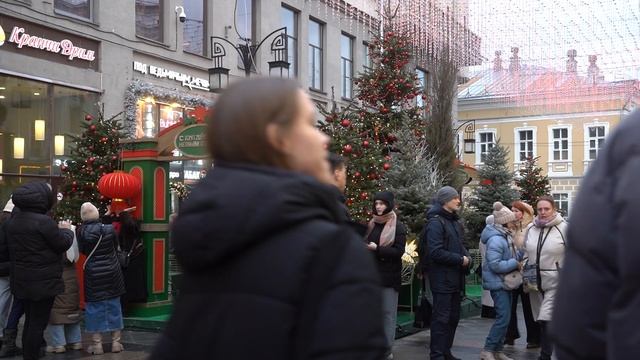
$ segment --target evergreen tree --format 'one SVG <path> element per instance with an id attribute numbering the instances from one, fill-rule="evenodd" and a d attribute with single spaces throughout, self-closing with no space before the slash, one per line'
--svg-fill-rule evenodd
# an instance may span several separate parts
<path id="1" fill-rule="evenodd" d="M 400 149 L 398 153 L 394 153 L 392 160 L 392 167 L 386 174 L 386 182 L 388 189 L 395 194 L 398 213 L 402 221 L 408 228 L 410 232 L 416 235 L 420 233 L 425 221 L 425 210 L 430 203 L 434 195 L 442 185 L 443 180 L 438 170 L 436 159 L 428 153 L 425 140 L 415 135 L 414 130 L 406 127 L 398 131 L 396 148 Z"/>
<path id="2" fill-rule="evenodd" d="M 518 193 L 513 187 L 514 175 L 508 166 L 508 150 L 497 142 L 488 152 L 484 161 L 484 165 L 480 167 L 478 172 L 480 183 L 474 190 L 473 198 L 471 199 L 470 203 L 480 215 L 487 216 L 493 212 L 493 203 L 499 201 L 508 206 L 515 200 L 518 199 Z"/>
<path id="3" fill-rule="evenodd" d="M 321 109 L 326 118 L 320 128 L 332 138 L 331 151 L 338 153 L 350 161 L 347 186 L 347 203 L 355 220 L 366 221 L 371 217 L 371 200 L 374 193 L 384 188 L 383 180 L 386 171 L 390 170 L 393 145 L 397 138 L 396 134 L 403 124 L 416 124 L 420 122 L 420 108 L 416 107 L 415 97 L 421 94 L 421 90 L 417 85 L 416 76 L 413 70 L 407 67 L 411 54 L 410 38 L 405 34 L 393 30 L 392 21 L 385 21 L 386 27 L 382 36 L 375 35 L 369 46 L 370 57 L 373 63 L 373 69 L 356 77 L 354 81 L 356 88 L 356 102 L 340 110 L 335 104 L 329 113 Z"/>
<path id="4" fill-rule="evenodd" d="M 534 206 L 535 202 L 539 197 L 550 193 L 550 185 L 548 177 L 543 174 L 543 169 L 537 166 L 537 161 L 540 157 L 528 157 L 525 163 L 525 167 L 519 170 L 520 177 L 515 182 L 520 189 L 520 199 Z"/>
<path id="5" fill-rule="evenodd" d="M 63 197 L 56 207 L 56 216 L 60 219 L 69 219 L 76 223 L 80 222 L 80 208 L 83 202 L 90 202 L 97 206 L 102 215 L 106 210 L 106 206 L 110 203 L 110 199 L 106 198 L 99 193 L 97 189 L 98 180 L 104 175 L 118 169 L 119 161 L 119 141 L 123 136 L 122 128 L 117 115 L 106 120 L 101 111 L 97 119 L 88 113 L 85 117 L 85 122 L 81 124 L 83 131 L 81 135 L 72 137 L 71 153 L 70 158 L 61 168 L 64 178 L 59 191 L 62 193 Z"/>

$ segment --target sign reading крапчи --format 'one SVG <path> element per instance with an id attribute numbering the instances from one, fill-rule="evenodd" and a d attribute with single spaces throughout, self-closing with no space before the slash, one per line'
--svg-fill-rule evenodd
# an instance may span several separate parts
<path id="1" fill-rule="evenodd" d="M 176 135 L 175 140 L 175 146 L 184 156 L 191 157 L 196 157 L 198 158 L 207 156 L 206 142 L 206 134 L 207 124 L 198 124 L 196 125 L 188 126 Z"/>

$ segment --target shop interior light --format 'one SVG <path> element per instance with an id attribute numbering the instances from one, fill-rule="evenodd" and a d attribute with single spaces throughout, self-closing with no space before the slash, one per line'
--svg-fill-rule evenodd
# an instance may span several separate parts
<path id="1" fill-rule="evenodd" d="M 24 159 L 24 147 L 25 141 L 24 137 L 15 137 L 13 142 L 14 158 L 17 159 Z"/>
<path id="2" fill-rule="evenodd" d="M 36 141 L 41 141 L 45 140 L 45 121 L 43 120 L 35 120 L 34 127 L 34 136 Z"/>
<path id="3" fill-rule="evenodd" d="M 41 94 L 38 92 L 34 92 L 33 94 L 34 96 L 38 96 Z"/>
<path id="4" fill-rule="evenodd" d="M 6 90 L 6 88 L 4 87 L 0 87 L 0 90 Z"/>
<path id="5" fill-rule="evenodd" d="M 149 96 L 145 98 L 145 102 L 148 103 L 155 103 L 155 101 L 153 97 Z"/>
<path id="6" fill-rule="evenodd" d="M 179 108 L 180 106 L 180 104 L 179 104 L 175 102 L 170 105 L 172 109 L 173 108 Z"/>
<path id="7" fill-rule="evenodd" d="M 65 138 L 64 135 L 55 135 L 54 140 L 54 153 L 56 156 L 60 156 L 64 155 Z"/>
<path id="8" fill-rule="evenodd" d="M 5 99 L 5 96 L 1 95 L 0 94 L 0 99 Z"/>

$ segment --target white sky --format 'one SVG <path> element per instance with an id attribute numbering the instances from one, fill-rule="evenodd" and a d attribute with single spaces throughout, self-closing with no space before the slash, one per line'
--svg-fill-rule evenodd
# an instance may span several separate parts
<path id="1" fill-rule="evenodd" d="M 469 22 L 471 29 L 482 38 L 482 54 L 486 59 L 483 65 L 472 70 L 486 69 L 492 65 L 496 50 L 502 50 L 503 67 L 508 67 L 511 47 L 518 45 L 521 61 L 527 64 L 564 70 L 566 66 L 567 54 L 568 49 L 577 49 L 578 72 L 584 75 L 589 64 L 587 55 L 598 55 L 597 64 L 605 76 L 606 80 L 640 79 L 640 0 L 469 0 Z"/>

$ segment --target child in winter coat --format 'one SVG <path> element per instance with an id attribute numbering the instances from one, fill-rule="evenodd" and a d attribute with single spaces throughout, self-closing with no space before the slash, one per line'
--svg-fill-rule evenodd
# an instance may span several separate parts
<path id="1" fill-rule="evenodd" d="M 79 257 L 78 245 L 75 235 L 74 240 L 72 247 L 68 250 L 63 258 L 63 278 L 65 290 L 63 294 L 58 295 L 55 299 L 49 320 L 47 331 L 51 340 L 45 350 L 50 353 L 64 353 L 67 349 L 76 350 L 82 350 L 80 320 L 79 289 L 76 272 L 75 264 Z M 71 228 L 75 234 L 75 226 Z"/>

